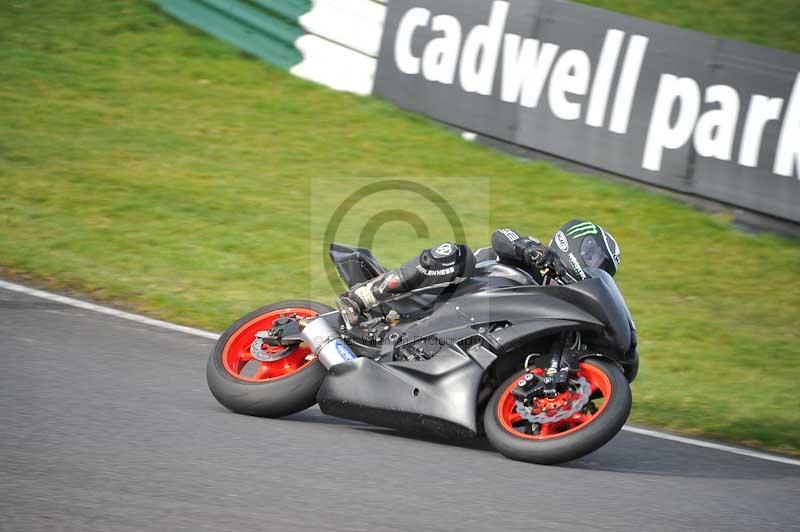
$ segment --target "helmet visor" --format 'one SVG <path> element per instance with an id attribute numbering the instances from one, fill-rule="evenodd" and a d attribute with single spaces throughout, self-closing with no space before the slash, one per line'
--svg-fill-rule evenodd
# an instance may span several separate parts
<path id="1" fill-rule="evenodd" d="M 601 269 L 613 276 L 616 272 L 616 264 L 606 247 L 600 244 L 597 240 L 595 236 L 589 235 L 582 239 L 580 247 L 580 254 L 582 259 L 589 269 Z"/>
<path id="2" fill-rule="evenodd" d="M 603 251 L 593 236 L 588 236 L 583 239 L 580 248 L 580 254 L 583 260 L 588 267 L 593 269 L 595 268 L 599 268 L 605 258 Z"/>

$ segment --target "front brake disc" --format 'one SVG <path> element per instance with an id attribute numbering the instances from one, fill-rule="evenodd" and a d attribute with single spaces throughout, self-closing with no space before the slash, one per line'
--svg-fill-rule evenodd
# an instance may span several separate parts
<path id="1" fill-rule="evenodd" d="M 250 352 L 256 360 L 263 362 L 270 362 L 279 360 L 285 357 L 293 350 L 293 346 L 282 347 L 278 346 L 269 346 L 265 344 L 264 337 L 268 335 L 268 331 L 259 331 L 256 336 L 250 347 Z"/>
<path id="2" fill-rule="evenodd" d="M 531 423 L 542 424 L 550 424 L 567 419 L 582 410 L 589 402 L 591 398 L 591 385 L 584 377 L 577 378 L 569 381 L 569 387 L 571 391 L 579 395 L 569 409 L 557 411 L 554 415 L 549 415 L 545 412 L 537 414 L 533 414 L 533 407 L 525 405 L 523 401 L 519 400 L 515 402 L 517 411 L 522 417 Z"/>

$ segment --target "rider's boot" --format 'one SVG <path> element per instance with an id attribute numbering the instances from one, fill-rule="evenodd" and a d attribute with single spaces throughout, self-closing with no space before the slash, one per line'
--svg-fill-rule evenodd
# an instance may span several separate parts
<path id="1" fill-rule="evenodd" d="M 336 305 L 347 328 L 351 330 L 360 320 L 361 316 L 387 299 L 408 290 L 403 283 L 398 270 L 391 270 L 367 282 L 353 287 L 350 291 L 343 294 L 337 299 Z"/>

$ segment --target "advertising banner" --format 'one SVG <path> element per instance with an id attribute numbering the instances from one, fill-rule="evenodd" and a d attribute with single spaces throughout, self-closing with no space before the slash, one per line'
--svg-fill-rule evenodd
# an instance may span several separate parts
<path id="1" fill-rule="evenodd" d="M 800 55 L 706 35 L 564 1 L 394 0 L 390 1 L 380 51 L 374 91 L 376 95 L 446 123 L 636 179 L 800 222 Z"/>

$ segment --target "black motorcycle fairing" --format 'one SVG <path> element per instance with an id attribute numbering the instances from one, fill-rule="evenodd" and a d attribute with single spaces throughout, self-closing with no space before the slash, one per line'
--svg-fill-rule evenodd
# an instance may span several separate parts
<path id="1" fill-rule="evenodd" d="M 515 266 L 504 264 L 495 260 L 478 263 L 476 266 L 476 276 L 499 277 L 512 281 L 517 284 L 522 285 L 533 285 L 538 284 L 530 273 L 522 269 Z"/>
<path id="2" fill-rule="evenodd" d="M 420 319 L 396 325 L 384 339 L 378 360 L 363 358 L 333 367 L 320 388 L 317 399 L 324 413 L 404 430 L 433 430 L 438 434 L 462 437 L 476 434 L 478 408 L 477 399 L 483 377 L 496 358 L 509 350 L 520 348 L 537 338 L 551 336 L 565 330 L 603 331 L 604 324 L 575 306 L 541 291 L 530 291 L 531 287 L 519 287 L 519 292 L 508 289 L 463 294 L 437 305 L 435 311 Z M 414 350 L 423 356 L 414 361 L 394 361 L 394 355 L 406 349 Z M 499 320 L 505 324 L 501 329 L 494 330 L 487 326 Z"/>
<path id="3" fill-rule="evenodd" d="M 453 287 L 445 303 L 431 303 L 425 315 L 430 318 L 415 323 L 417 337 L 435 334 L 449 321 L 448 313 L 458 312 L 473 324 L 478 324 L 508 321 L 513 325 L 520 321 L 541 320 L 562 320 L 575 322 L 576 328 L 594 331 L 599 344 L 592 347 L 603 348 L 605 354 L 623 363 L 633 360 L 636 343 L 636 334 L 632 318 L 622 295 L 612 277 L 602 270 L 591 270 L 592 277 L 580 282 L 557 286 L 521 285 L 510 279 L 489 276 L 477 277 Z"/>
<path id="4" fill-rule="evenodd" d="M 476 406 L 478 389 L 484 370 L 456 346 L 444 346 L 435 358 L 423 361 L 378 363 L 365 357 L 332 367 L 317 394 L 317 400 L 322 413 L 411 432 L 432 432 L 441 436 L 459 438 L 470 437 L 477 434 Z"/>
<path id="5" fill-rule="evenodd" d="M 624 364 L 632 363 L 638 358 L 637 345 L 637 338 L 635 325 L 624 298 L 614 280 L 607 272 L 597 269 L 589 270 L 590 278 L 580 282 L 557 287 L 552 287 L 559 297 L 586 310 L 606 325 L 604 333 L 600 339 L 601 344 L 592 347 L 604 347 L 614 349 L 603 354 L 612 356 L 617 362 Z"/>
<path id="6" fill-rule="evenodd" d="M 456 296 L 436 306 L 433 312 L 419 319 L 396 325 L 392 332 L 397 342 L 384 344 L 381 355 L 386 356 L 398 348 L 418 342 L 434 344 L 441 343 L 457 343 L 465 339 L 477 336 L 500 352 L 516 348 L 521 337 L 529 339 L 571 328 L 581 330 L 602 331 L 604 324 L 591 315 L 571 304 L 554 297 L 545 292 L 525 290 L 521 286 L 519 291 L 502 289 Z M 499 322 L 507 326 L 501 332 L 493 332 L 490 326 Z"/>
<path id="7" fill-rule="evenodd" d="M 602 324 L 579 324 L 574 321 L 547 319 L 541 320 L 522 321 L 492 333 L 491 337 L 497 345 L 502 346 L 503 350 L 509 352 L 531 345 L 531 342 L 539 338 L 578 329 L 599 332 L 603 330 Z"/>
<path id="8" fill-rule="evenodd" d="M 477 399 L 486 370 L 497 360 L 497 345 L 487 347 L 480 339 L 491 339 L 501 343 L 499 350 L 521 347 L 535 339 L 586 325 L 574 321 L 546 319 L 521 321 L 491 334 L 479 333 L 471 322 L 458 313 L 446 312 L 433 322 L 440 325 L 447 319 L 453 326 L 426 337 L 409 336 L 395 344 L 386 343 L 382 350 L 389 355 L 396 349 L 418 342 L 430 350 L 431 358 L 412 361 L 392 361 L 391 356 L 380 361 L 362 358 L 332 367 L 318 392 L 317 399 L 321 409 L 326 414 L 408 431 L 429 431 L 442 436 L 459 438 L 473 436 L 477 433 L 478 403 Z"/>

